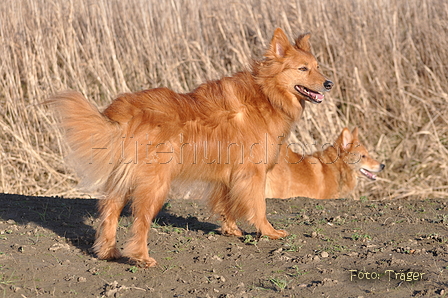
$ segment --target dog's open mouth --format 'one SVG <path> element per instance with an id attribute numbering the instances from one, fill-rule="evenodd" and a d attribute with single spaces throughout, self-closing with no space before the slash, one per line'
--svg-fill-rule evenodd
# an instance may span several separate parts
<path id="1" fill-rule="evenodd" d="M 324 95 L 323 94 L 319 92 L 313 91 L 303 86 L 297 85 L 296 84 L 295 88 L 298 92 L 305 96 L 313 103 L 320 103 L 323 101 L 324 97 Z"/>
<path id="2" fill-rule="evenodd" d="M 375 175 L 369 171 L 363 168 L 362 169 L 361 167 L 360 172 L 369 179 L 372 180 L 376 180 L 377 176 L 376 178 L 376 175 Z"/>

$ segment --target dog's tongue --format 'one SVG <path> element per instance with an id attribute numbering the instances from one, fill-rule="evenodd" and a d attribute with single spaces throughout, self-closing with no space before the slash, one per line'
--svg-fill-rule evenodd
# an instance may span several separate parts
<path id="1" fill-rule="evenodd" d="M 324 95 L 319 93 L 316 93 L 312 91 L 308 90 L 309 91 L 309 95 L 315 100 L 318 101 L 322 101 L 324 99 Z"/>
<path id="2" fill-rule="evenodd" d="M 297 91 L 305 95 L 314 101 L 315 103 L 319 103 L 323 101 L 324 97 L 324 95 L 318 92 L 315 92 L 302 86 L 298 85 L 295 86 L 295 87 Z"/>
<path id="3" fill-rule="evenodd" d="M 368 178 L 372 180 L 376 180 L 376 175 L 375 175 L 372 173 L 362 168 L 360 170 L 362 174 L 363 174 Z"/>

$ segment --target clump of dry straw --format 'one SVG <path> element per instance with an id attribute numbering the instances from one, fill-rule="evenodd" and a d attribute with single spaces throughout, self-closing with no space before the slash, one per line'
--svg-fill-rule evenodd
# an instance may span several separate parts
<path id="1" fill-rule="evenodd" d="M 335 83 L 334 89 L 324 103 L 318 106 L 308 105 L 306 113 L 297 127 L 294 137 L 309 146 L 310 151 L 332 141 L 344 126 L 359 127 L 362 139 L 387 168 L 376 182 L 363 182 L 355 195 L 376 199 L 390 199 L 413 196 L 422 198 L 447 196 L 448 126 L 447 90 L 448 82 L 448 2 L 441 0 L 326 1 L 322 0 L 205 1 L 201 0 L 158 1 L 127 0 L 120 1 L 6 0 L 0 2 L 0 115 L 1 139 L 0 192 L 40 195 L 76 195 L 73 187 L 77 179 L 63 161 L 65 149 L 51 111 L 40 104 L 52 94 L 69 88 L 78 90 L 100 105 L 106 105 L 118 93 L 162 86 L 169 87 L 179 92 L 189 91 L 201 82 L 233 73 L 248 65 L 251 57 L 261 58 L 275 27 L 283 27 L 292 40 L 298 33 L 311 32 L 313 49 L 324 71 Z"/>

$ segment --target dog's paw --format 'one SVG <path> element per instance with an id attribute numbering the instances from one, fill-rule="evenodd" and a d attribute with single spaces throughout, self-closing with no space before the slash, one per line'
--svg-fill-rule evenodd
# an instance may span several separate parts
<path id="1" fill-rule="evenodd" d="M 220 230 L 222 235 L 229 236 L 235 236 L 239 237 L 243 236 L 244 232 L 239 228 L 234 220 L 230 220 L 225 217 L 227 216 L 222 215 L 222 224 Z"/>
<path id="2" fill-rule="evenodd" d="M 119 250 L 115 247 L 110 247 L 112 248 L 105 249 L 101 249 L 96 252 L 97 255 L 99 259 L 108 260 L 112 260 L 121 258 L 122 256 Z"/>
<path id="3" fill-rule="evenodd" d="M 142 259 L 134 260 L 136 259 L 131 259 L 134 264 L 139 267 L 143 268 L 147 268 L 154 267 L 157 265 L 157 261 L 153 258 L 150 257 L 146 259 Z"/>
<path id="4" fill-rule="evenodd" d="M 221 232 L 221 234 L 227 236 L 235 236 L 240 237 L 244 234 L 242 230 L 238 228 L 234 229 L 223 229 L 222 227 Z"/>
<path id="5" fill-rule="evenodd" d="M 277 230 L 273 229 L 275 230 L 268 232 L 270 233 L 262 233 L 261 236 L 266 236 L 270 239 L 274 239 L 273 240 L 282 238 L 288 236 L 288 232 L 287 232 L 284 230 Z"/>

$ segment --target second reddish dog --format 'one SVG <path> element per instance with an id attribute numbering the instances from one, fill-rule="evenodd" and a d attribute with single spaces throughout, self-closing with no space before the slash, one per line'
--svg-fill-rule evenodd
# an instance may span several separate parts
<path id="1" fill-rule="evenodd" d="M 359 140 L 357 127 L 351 132 L 345 127 L 334 144 L 323 151 L 317 152 L 311 155 L 307 156 L 295 153 L 291 149 L 286 146 L 281 146 L 278 164 L 267 174 L 266 193 L 266 197 L 271 198 L 278 198 L 305 197 L 317 199 L 325 199 L 340 198 L 345 196 L 353 190 L 356 186 L 358 177 L 363 176 L 375 181 L 376 177 L 373 173 L 379 172 L 384 169 L 385 165 L 370 157 L 366 147 Z"/>

